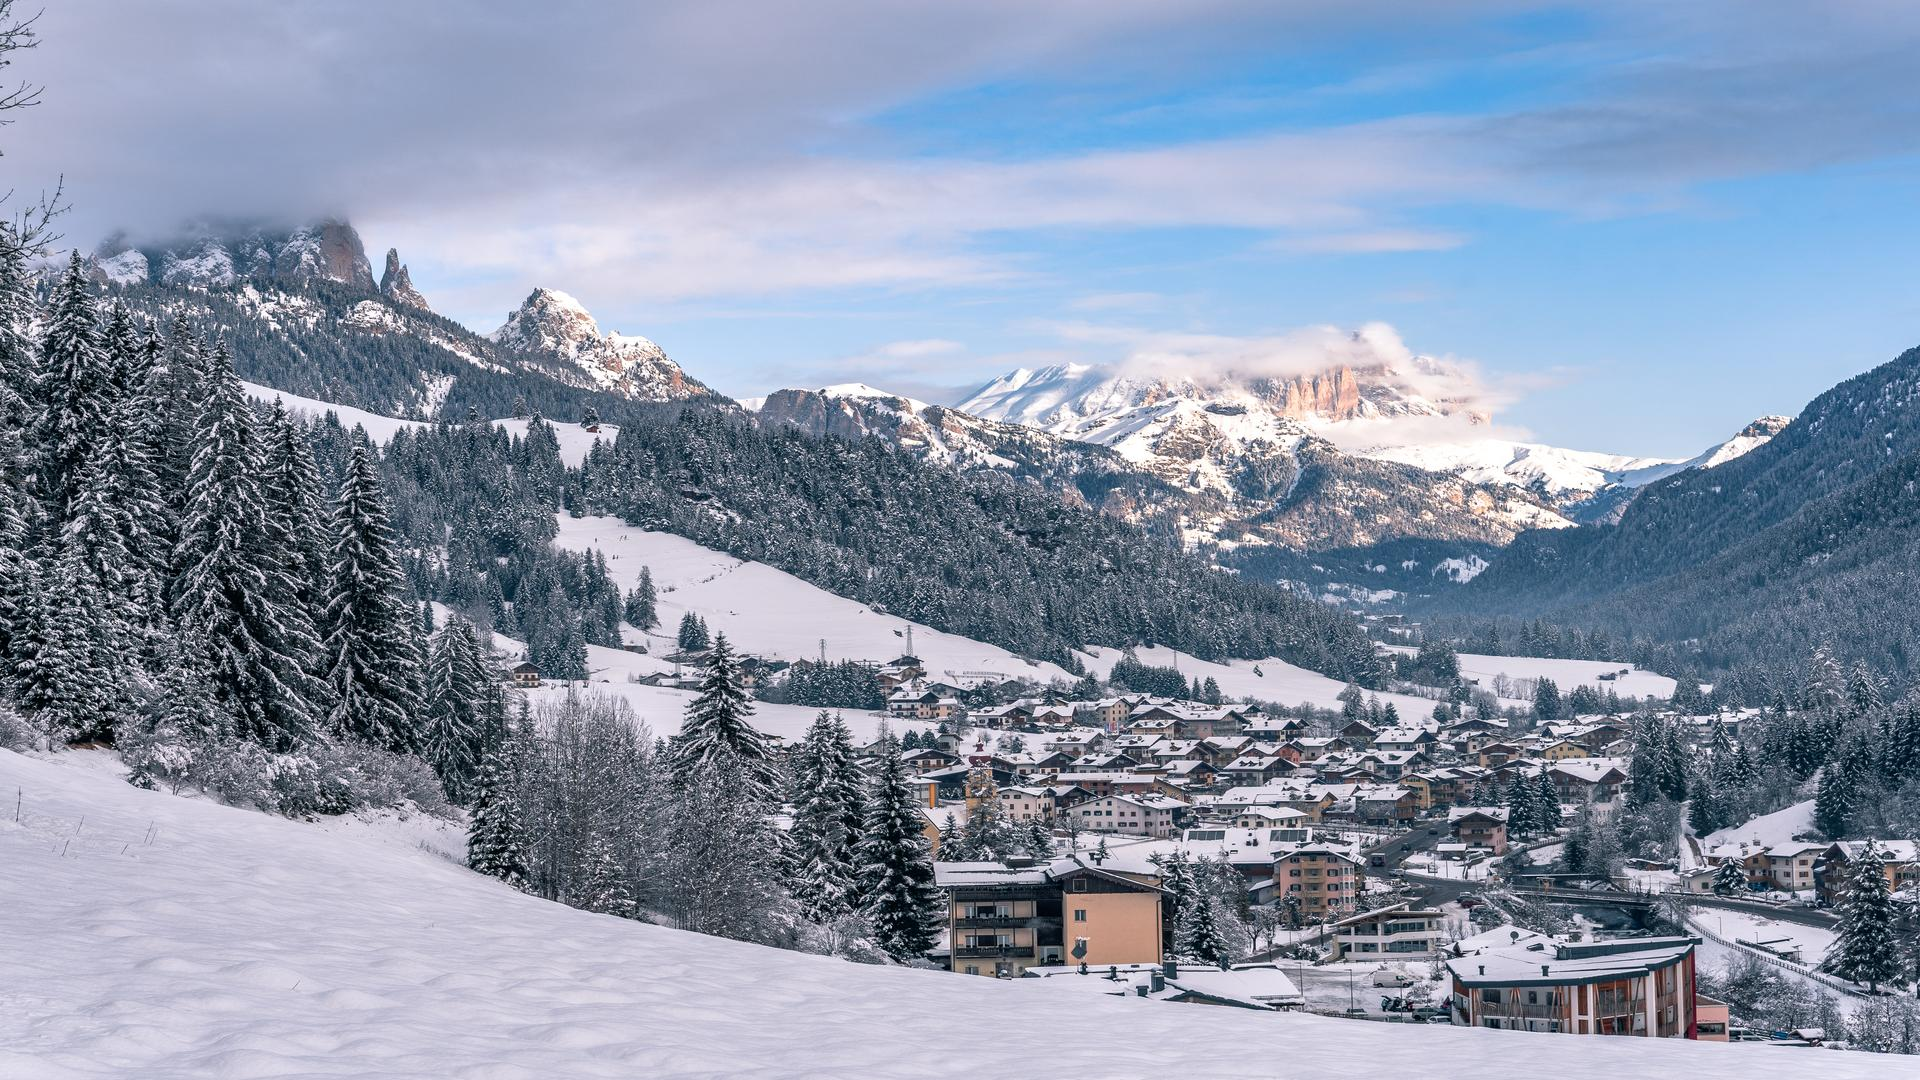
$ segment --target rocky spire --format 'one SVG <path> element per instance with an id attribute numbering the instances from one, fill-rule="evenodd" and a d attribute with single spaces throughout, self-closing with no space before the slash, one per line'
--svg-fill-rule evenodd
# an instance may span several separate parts
<path id="1" fill-rule="evenodd" d="M 379 284 L 380 292 L 394 303 L 413 307 L 423 310 L 430 310 L 430 306 L 423 295 L 413 286 L 406 266 L 399 261 L 397 249 L 390 248 L 386 256 L 384 271 Z"/>

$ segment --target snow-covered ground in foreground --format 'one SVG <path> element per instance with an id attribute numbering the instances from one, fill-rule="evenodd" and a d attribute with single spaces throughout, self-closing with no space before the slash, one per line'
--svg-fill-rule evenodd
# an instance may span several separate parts
<path id="1" fill-rule="evenodd" d="M 1727 826 L 1700 839 L 1703 849 L 1709 851 L 1723 844 L 1749 844 L 1759 848 L 1791 843 L 1797 835 L 1815 832 L 1813 818 L 1814 800 L 1806 800 L 1739 825 Z"/>
<path id="2" fill-rule="evenodd" d="M 908 650 L 907 631 L 911 627 L 913 652 L 922 659 L 930 676 L 949 680 L 987 675 L 1069 680 L 1073 677 L 1055 664 L 1029 661 L 1001 648 L 914 624 L 821 589 L 781 570 L 709 549 L 678 535 L 642 530 L 610 517 L 574 518 L 562 512 L 556 546 L 575 551 L 604 550 L 612 578 L 624 591 L 636 584 L 642 566 L 649 568 L 658 594 L 659 625 L 646 642 L 652 653 L 673 652 L 673 636 L 684 613 L 694 612 L 746 653 L 793 660 L 818 658 L 824 645 L 827 658 L 888 661 Z"/>
<path id="3" fill-rule="evenodd" d="M 1205 661 L 1161 645 L 1135 649 L 1136 658 L 1148 665 L 1177 668 L 1191 679 L 1215 678 L 1226 697 L 1235 700 L 1249 698 L 1289 705 L 1309 703 L 1322 708 L 1340 709 L 1339 695 L 1347 684 L 1275 658 L 1256 660 Z M 1385 704 L 1391 701 L 1404 719 L 1425 719 L 1431 716 L 1436 701 L 1410 695 L 1368 692 Z M 1085 653 L 1085 668 L 1104 677 L 1123 655 L 1120 649 L 1097 647 Z"/>
<path id="4" fill-rule="evenodd" d="M 315 417 L 335 412 L 344 428 L 363 427 L 375 443 L 386 444 L 398 430 L 431 426 L 423 422 L 389 417 L 364 410 L 300 396 L 244 381 L 241 385 L 249 397 L 264 403 L 279 399 L 289 412 Z M 613 425 L 603 425 L 598 433 L 589 432 L 579 425 L 548 420 L 555 432 L 561 459 L 572 468 L 583 463 L 593 443 L 600 440 L 613 441 L 618 429 Z M 490 420 L 494 426 L 518 438 L 525 438 L 528 421 L 516 419 Z"/>
<path id="5" fill-rule="evenodd" d="M 1775 1048 L 1393 1025 L 1048 992 L 1036 981 L 1000 982 L 939 972 L 864 967 L 592 915 L 524 896 L 419 847 L 374 841 L 363 831 L 285 820 L 132 788 L 76 751 L 48 761 L 0 751 L 0 790 L 20 790 L 27 821 L 0 814 L 0 973 L 0 1076 L 25 1080 L 239 1080 L 262 1077 L 358 1077 L 385 1080 L 560 1080 L 647 1077 L 909 1078 L 958 1076 L 1247 1077 L 1342 1075 L 1607 1080 L 1635 1076 L 1803 1080 L 1810 1060 Z M 1888 1058 L 1828 1053 L 1818 1056 L 1819 1075 L 1840 1080 L 1888 1076 Z"/>
<path id="6" fill-rule="evenodd" d="M 1551 678 L 1563 695 L 1575 686 L 1588 685 L 1602 691 L 1611 688 L 1623 697 L 1670 697 L 1676 685 L 1674 679 L 1636 668 L 1627 663 L 1507 656 L 1461 653 L 1458 657 L 1459 669 L 1464 677 L 1478 679 L 1481 688 L 1491 690 L 1494 677 L 1504 674 L 1509 680 L 1536 680 L 1542 677 Z M 1600 674 L 1624 671 L 1628 673 L 1613 680 L 1600 680 Z"/>

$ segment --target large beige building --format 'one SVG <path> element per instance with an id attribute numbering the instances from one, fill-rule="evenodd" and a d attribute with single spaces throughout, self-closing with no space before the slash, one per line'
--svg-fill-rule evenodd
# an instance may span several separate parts
<path id="1" fill-rule="evenodd" d="M 1091 966 L 1160 963 L 1163 939 L 1162 890 L 1143 877 L 1101 869 L 1072 855 L 1042 863 L 936 863 L 936 881 L 948 894 L 952 970 L 960 973 L 1017 977 L 1030 967 L 1085 963 Z"/>

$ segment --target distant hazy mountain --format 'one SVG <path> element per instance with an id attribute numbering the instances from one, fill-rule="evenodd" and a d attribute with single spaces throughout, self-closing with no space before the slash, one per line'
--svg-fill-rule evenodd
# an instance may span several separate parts
<path id="1" fill-rule="evenodd" d="M 1677 644 L 1709 669 L 1759 659 L 1775 663 L 1806 656 L 1817 644 L 1830 644 L 1839 655 L 1865 658 L 1887 669 L 1911 671 L 1920 652 L 1920 624 L 1912 616 L 1912 599 L 1920 578 L 1920 348 L 1826 391 L 1785 426 L 1769 418 L 1708 458 L 1737 454 L 1711 468 L 1687 469 L 1645 485 L 1613 524 L 1522 537 L 1462 590 L 1442 599 L 1442 611 L 1467 614 L 1542 617 Z"/>

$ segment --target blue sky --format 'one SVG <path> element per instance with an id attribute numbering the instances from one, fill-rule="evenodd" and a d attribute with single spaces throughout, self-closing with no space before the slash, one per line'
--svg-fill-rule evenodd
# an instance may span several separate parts
<path id="1" fill-rule="evenodd" d="M 936 398 L 1020 364 L 1127 362 L 1132 341 L 1178 334 L 1263 342 L 1304 326 L 1390 323 L 1412 350 L 1470 361 L 1503 427 L 1565 446 L 1675 455 L 1691 453 L 1765 412 L 1793 412 L 1824 388 L 1920 342 L 1915 268 L 1920 12 L 1887 2 L 1523 3 L 1000 3 L 907 6 L 864 2 L 554 5 L 530 26 L 519 4 L 165 1 L 101 19 L 81 3 L 51 10 L 23 74 L 47 85 L 46 104 L 0 136 L 11 172 L 35 184 L 66 175 L 76 241 L 122 227 L 155 236 L 206 213 L 288 218 L 349 214 L 375 250 L 396 244 L 436 307 L 487 330 L 535 284 L 574 292 L 611 328 L 655 337 L 694 374 L 734 394 L 855 379 Z"/>

